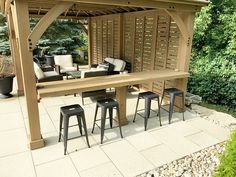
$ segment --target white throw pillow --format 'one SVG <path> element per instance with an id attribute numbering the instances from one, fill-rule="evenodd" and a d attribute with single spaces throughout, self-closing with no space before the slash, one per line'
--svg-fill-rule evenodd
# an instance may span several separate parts
<path id="1" fill-rule="evenodd" d="M 109 63 L 113 64 L 115 59 L 114 58 L 110 58 L 108 57 L 103 60 Z"/>
<path id="2" fill-rule="evenodd" d="M 45 77 L 44 73 L 38 65 L 34 62 L 34 68 L 35 74 L 38 80 L 39 78 L 39 80 Z"/>

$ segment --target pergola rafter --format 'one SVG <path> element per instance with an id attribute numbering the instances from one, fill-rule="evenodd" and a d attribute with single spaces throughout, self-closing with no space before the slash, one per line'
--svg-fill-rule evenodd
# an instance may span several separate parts
<path id="1" fill-rule="evenodd" d="M 33 68 L 32 51 L 40 38 L 45 31 L 56 18 L 65 18 L 78 20 L 83 19 L 87 19 L 88 25 L 88 38 L 89 44 L 88 48 L 89 60 L 89 64 L 96 63 L 102 60 L 102 58 L 107 56 L 111 57 L 124 58 L 132 63 L 132 69 L 134 72 L 167 69 L 173 74 L 173 70 L 180 71 L 186 76 L 188 71 L 192 40 L 195 12 L 200 11 L 201 7 L 207 5 L 209 1 L 203 0 L 106 0 L 8 0 L 0 0 L 0 8 L 7 16 L 10 32 L 10 38 L 12 54 L 15 64 L 18 83 L 18 89 L 25 94 L 27 103 L 30 133 L 29 143 L 32 150 L 44 146 L 43 139 L 41 135 L 35 78 Z M 117 89 L 117 100 L 121 103 L 121 107 L 124 111 L 127 104 L 124 104 L 126 90 L 121 83 Z M 164 79 L 173 78 L 177 79 L 172 84 L 186 92 L 187 81 L 186 77 L 180 79 L 172 75 L 169 77 L 163 76 Z M 35 28 L 31 32 L 29 26 L 29 16 L 34 17 L 41 18 Z M 157 92 L 164 87 L 158 86 L 159 82 L 144 84 L 144 88 L 151 89 Z M 58 94 L 69 93 L 76 89 L 68 82 L 62 81 L 61 85 L 67 84 L 71 90 L 60 91 Z M 49 84 L 52 89 L 46 90 L 48 96 L 53 95 L 53 86 Z M 120 114 L 125 117 L 125 111 Z"/>

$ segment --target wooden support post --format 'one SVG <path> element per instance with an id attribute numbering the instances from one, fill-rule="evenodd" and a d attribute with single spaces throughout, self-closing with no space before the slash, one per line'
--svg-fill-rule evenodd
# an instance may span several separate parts
<path id="1" fill-rule="evenodd" d="M 88 20 L 88 34 L 87 32 L 88 36 L 88 64 L 90 68 L 91 66 L 92 62 L 93 58 L 92 60 L 93 55 L 92 54 L 93 50 L 92 45 L 92 30 L 91 21 L 91 17 L 88 17 L 87 22 Z"/>
<path id="2" fill-rule="evenodd" d="M 179 14 L 180 19 L 181 18 L 185 25 L 189 34 L 188 40 L 186 40 L 186 38 L 184 36 L 180 35 L 178 52 L 176 69 L 180 71 L 188 72 L 189 68 L 190 59 L 191 55 L 192 42 L 193 32 L 194 23 L 195 13 L 193 12 L 187 12 L 189 13 L 185 13 Z M 187 78 L 185 79 L 180 79 L 176 80 L 175 85 L 178 88 L 186 93 L 187 87 Z M 177 103 L 180 107 L 181 103 L 181 100 L 177 100 Z"/>
<path id="3" fill-rule="evenodd" d="M 115 88 L 116 90 L 116 100 L 118 101 L 119 105 L 119 111 L 120 115 L 121 125 L 127 125 L 128 123 L 128 121 L 126 115 L 126 100 L 127 90 L 127 86 L 123 86 L 125 87 L 119 87 Z"/>
<path id="4" fill-rule="evenodd" d="M 12 13 L 10 10 L 7 15 L 8 24 L 9 32 L 9 38 L 10 42 L 11 52 L 12 59 L 14 63 L 14 68 L 16 76 L 17 82 L 17 95 L 19 96 L 23 96 L 24 94 L 23 83 L 22 72 L 20 60 L 19 51 L 17 44 L 16 32 L 15 29 L 13 21 Z"/>
<path id="5" fill-rule="evenodd" d="M 28 113 L 29 127 L 30 136 L 29 137 L 29 145 L 30 149 L 35 149 L 40 148 L 44 146 L 44 142 L 42 136 L 41 137 L 38 104 L 37 99 L 36 88 L 35 77 L 33 69 L 33 56 L 31 51 L 29 51 L 28 46 L 28 37 L 30 33 L 29 18 L 28 8 L 28 4 L 26 0 L 18 0 L 13 2 L 15 4 L 10 6 L 13 8 L 14 13 L 13 14 L 13 19 L 16 25 L 15 28 L 17 28 L 19 40 L 18 43 L 19 47 L 19 51 L 21 62 L 24 85 L 24 88 L 26 99 Z"/>

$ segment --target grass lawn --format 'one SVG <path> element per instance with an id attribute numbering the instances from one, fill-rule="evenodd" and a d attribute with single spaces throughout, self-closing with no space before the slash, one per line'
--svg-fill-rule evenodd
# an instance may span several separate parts
<path id="1" fill-rule="evenodd" d="M 206 107 L 210 109 L 213 109 L 219 112 L 223 112 L 231 115 L 236 118 L 236 110 L 230 109 L 228 107 L 220 105 L 213 104 L 205 102 L 202 102 L 200 105 L 204 107 Z"/>

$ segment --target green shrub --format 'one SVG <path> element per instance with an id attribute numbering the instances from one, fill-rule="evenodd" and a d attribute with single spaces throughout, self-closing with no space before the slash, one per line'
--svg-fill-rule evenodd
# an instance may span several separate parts
<path id="1" fill-rule="evenodd" d="M 225 151 L 222 155 L 220 159 L 220 164 L 216 170 L 214 176 L 215 177 L 236 177 L 236 130 L 232 133 L 231 138 L 228 142 L 226 146 L 226 150 Z"/>
<path id="2" fill-rule="evenodd" d="M 209 6 L 203 8 L 201 12 L 197 14 L 196 23 L 195 22 L 194 33 L 192 59 L 190 67 L 190 72 L 191 76 L 188 85 L 188 91 L 194 94 L 198 94 L 203 97 L 203 100 L 209 103 L 217 104 L 225 106 L 233 110 L 236 110 L 236 39 L 236 5 L 235 0 L 211 0 Z"/>
<path id="3" fill-rule="evenodd" d="M 210 61 L 204 58 L 202 59 L 198 59 L 191 64 L 189 83 L 188 81 L 188 91 L 200 95 L 206 101 L 210 103 L 218 104 L 226 106 L 233 109 L 236 109 L 236 65 L 233 61 L 229 61 L 222 58 Z"/>

